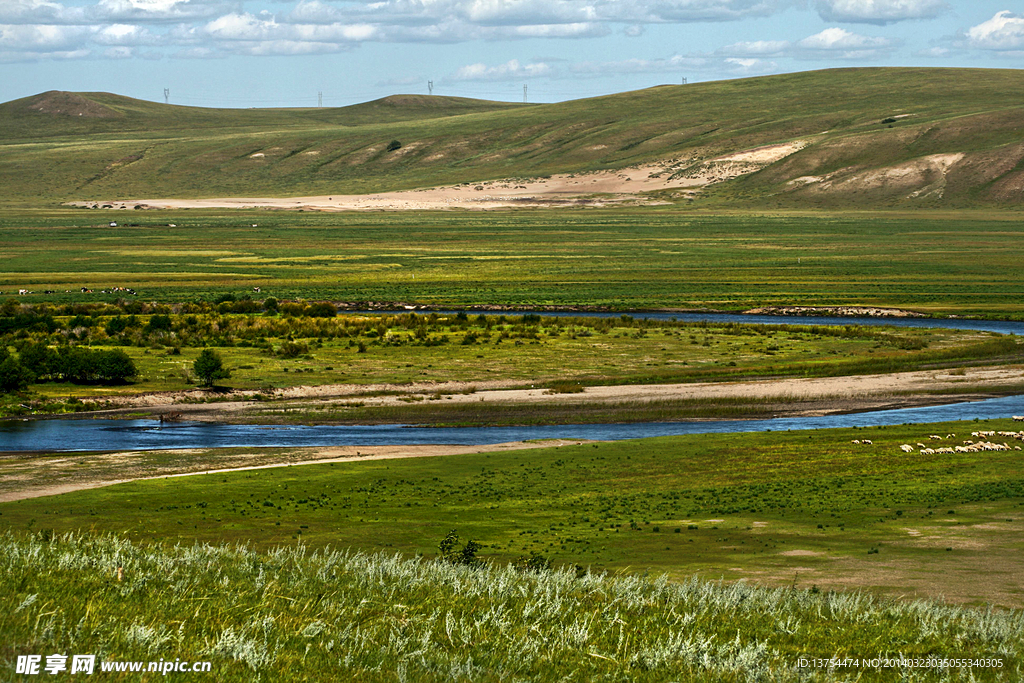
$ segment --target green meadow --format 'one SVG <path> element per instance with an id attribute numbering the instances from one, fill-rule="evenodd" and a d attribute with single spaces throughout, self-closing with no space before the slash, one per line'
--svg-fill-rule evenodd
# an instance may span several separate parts
<path id="1" fill-rule="evenodd" d="M 860 589 L 909 596 L 946 596 L 954 600 L 1015 606 L 1024 604 L 1019 578 L 1024 522 L 1024 462 L 1012 436 L 990 436 L 988 441 L 1009 444 L 1009 451 L 928 455 L 900 450 L 901 444 L 959 445 L 976 430 L 1012 431 L 1017 423 L 1008 420 L 876 428 L 754 434 L 711 434 L 604 443 L 573 443 L 553 448 L 432 457 L 319 464 L 149 480 L 0 504 L 0 526 L 17 533 L 112 532 L 139 543 L 246 543 L 261 551 L 292 544 L 434 557 L 440 540 L 451 530 L 482 545 L 480 557 L 501 564 L 537 554 L 559 565 L 578 565 L 601 571 L 652 572 L 678 581 L 694 576 L 807 587 Z M 242 452 L 156 453 L 125 465 L 138 473 L 217 469 L 219 457 L 231 457 L 235 467 Z M 60 454 L 67 472 L 100 469 L 117 478 L 117 459 Z M 7 455 L 5 469 L 37 484 L 42 455 Z M 301 460 L 301 452 L 279 451 L 281 459 Z M 273 453 L 260 451 L 260 462 L 273 461 Z"/>
<path id="2" fill-rule="evenodd" d="M 902 307 L 926 313 L 1006 317 L 1021 316 L 1024 287 L 1016 269 L 1022 256 L 1021 224 L 1013 212 L 799 213 L 707 213 L 671 206 L 624 209 L 549 210 L 479 213 L 457 212 L 330 214 L 275 212 L 184 212 L 53 210 L 0 212 L 0 291 L 5 296 L 24 288 L 35 293 L 19 301 L 112 301 L 125 294 L 102 294 L 100 290 L 128 286 L 144 301 L 176 302 L 225 295 L 414 305 L 442 307 L 487 306 L 537 307 L 586 305 L 621 310 L 660 308 L 739 310 L 768 305 L 857 305 Z"/>

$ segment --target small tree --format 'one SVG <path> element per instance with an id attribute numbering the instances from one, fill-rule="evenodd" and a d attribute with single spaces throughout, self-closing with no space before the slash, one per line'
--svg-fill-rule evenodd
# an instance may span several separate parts
<path id="1" fill-rule="evenodd" d="M 476 553 L 482 548 L 480 544 L 472 540 L 467 541 L 463 547 L 459 549 L 459 534 L 452 529 L 439 544 L 440 560 L 451 564 L 475 567 L 481 565 L 482 561 L 476 557 Z"/>
<path id="2" fill-rule="evenodd" d="M 200 381 L 200 384 L 205 387 L 212 387 L 214 382 L 219 379 L 224 379 L 230 377 L 230 372 L 223 367 L 223 363 L 221 357 L 214 351 L 208 348 L 203 350 L 193 364 L 193 372 Z"/>
<path id="3" fill-rule="evenodd" d="M 33 380 L 33 374 L 21 365 L 18 360 L 8 355 L 0 364 L 0 393 L 20 391 L 26 388 Z"/>

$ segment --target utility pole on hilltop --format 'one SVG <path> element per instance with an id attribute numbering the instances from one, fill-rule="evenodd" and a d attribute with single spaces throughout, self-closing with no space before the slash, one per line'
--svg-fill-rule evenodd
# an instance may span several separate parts
<path id="1" fill-rule="evenodd" d="M 523 104 L 527 103 L 527 84 L 523 84 Z"/>
<path id="2" fill-rule="evenodd" d="M 322 91 L 318 91 L 318 103 L 317 107 L 322 109 L 322 99 L 323 99 L 322 95 Z"/>
<path id="3" fill-rule="evenodd" d="M 169 104 L 169 88 L 164 88 L 164 90 L 165 104 Z"/>
<path id="4" fill-rule="evenodd" d="M 433 86 L 433 82 L 432 80 L 428 80 L 428 93 L 431 97 L 432 96 Z"/>

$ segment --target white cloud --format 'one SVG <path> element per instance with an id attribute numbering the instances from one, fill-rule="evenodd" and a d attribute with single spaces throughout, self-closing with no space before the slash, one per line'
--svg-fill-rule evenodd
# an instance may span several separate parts
<path id="1" fill-rule="evenodd" d="M 134 25 L 122 24 L 114 24 L 102 28 L 95 32 L 92 39 L 97 43 L 105 45 L 124 46 L 154 45 L 161 41 L 160 37 L 152 33 L 146 28 Z"/>
<path id="2" fill-rule="evenodd" d="M 611 3 L 615 8 L 602 15 L 622 21 L 629 21 L 631 16 L 636 21 L 667 23 L 713 21 L 729 21 L 747 18 L 768 16 L 777 13 L 781 8 L 793 3 L 777 0 L 639 0 L 635 2 L 622 0 Z"/>
<path id="3" fill-rule="evenodd" d="M 34 54 L 62 53 L 66 54 L 73 53 L 83 48 L 91 32 L 89 28 L 80 26 L 38 25 L 18 24 L 20 25 L 0 25 L 0 51 L 4 52 L 21 50 Z"/>
<path id="4" fill-rule="evenodd" d="M 69 8 L 59 3 L 48 0 L 1 0 L 0 5 L 0 23 L 51 24 L 79 24 L 85 22 L 85 12 L 83 8 Z"/>
<path id="5" fill-rule="evenodd" d="M 87 14 L 97 21 L 128 22 L 175 22 L 207 19 L 237 9 L 239 3 L 228 0 L 100 0 L 87 10 Z"/>
<path id="6" fill-rule="evenodd" d="M 377 29 L 369 24 L 299 24 L 279 23 L 276 18 L 233 13 L 218 18 L 208 23 L 198 32 L 212 40 L 214 45 L 229 51 L 256 56 L 322 54 L 348 49 L 353 44 L 376 37 Z"/>
<path id="7" fill-rule="evenodd" d="M 482 63 L 478 63 L 461 67 L 449 79 L 455 81 L 494 81 L 517 80 L 527 78 L 547 77 L 554 74 L 554 69 L 546 63 L 536 63 L 522 64 L 517 60 L 513 59 L 506 63 L 497 66 L 489 67 Z"/>
<path id="8" fill-rule="evenodd" d="M 726 58 L 725 63 L 733 68 L 725 69 L 728 74 L 736 76 L 752 76 L 768 74 L 777 71 L 778 67 L 777 62 L 754 58 Z"/>
<path id="9" fill-rule="evenodd" d="M 799 41 L 789 50 L 789 54 L 794 57 L 816 59 L 826 58 L 852 60 L 875 58 L 890 53 L 900 45 L 900 41 L 886 38 L 871 37 L 853 33 L 840 28 L 832 27 Z"/>
<path id="10" fill-rule="evenodd" d="M 965 46 L 973 48 L 1000 51 L 1015 51 L 1024 48 L 1024 17 L 1008 11 L 999 11 L 992 18 L 967 30 L 965 38 Z"/>
<path id="11" fill-rule="evenodd" d="M 606 25 L 596 23 L 580 22 L 568 24 L 553 24 L 527 25 L 511 27 L 502 27 L 488 32 L 491 38 L 500 37 L 511 38 L 515 37 L 530 38 L 572 38 L 595 37 L 606 35 L 611 31 Z"/>
<path id="12" fill-rule="evenodd" d="M 747 41 L 733 44 L 719 49 L 716 54 L 736 56 L 738 57 L 749 56 L 780 56 L 792 45 L 787 41 Z"/>
<path id="13" fill-rule="evenodd" d="M 881 24 L 886 24 L 905 20 L 933 18 L 948 11 L 949 5 L 942 0 L 818 0 L 817 9 L 820 16 L 827 21 Z"/>

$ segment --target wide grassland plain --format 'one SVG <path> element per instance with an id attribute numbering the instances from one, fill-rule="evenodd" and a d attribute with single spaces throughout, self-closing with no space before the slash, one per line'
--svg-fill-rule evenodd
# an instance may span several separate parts
<path id="1" fill-rule="evenodd" d="M 473 399 L 474 382 L 566 391 L 565 409 L 441 408 L 446 396 L 407 392 L 408 405 L 374 407 L 349 398 L 324 408 L 254 400 L 268 421 L 536 422 L 766 414 L 781 407 L 776 399 L 620 406 L 585 416 L 572 397 L 584 386 L 855 374 L 1002 364 L 1012 376 L 1021 360 L 1018 343 L 968 332 L 712 327 L 616 319 L 604 325 L 541 318 L 428 318 L 430 309 L 745 310 L 761 306 L 881 306 L 940 316 L 1024 318 L 1019 181 L 1019 93 L 1024 71 L 881 69 L 837 71 L 664 88 L 558 105 L 514 106 L 439 98 L 394 98 L 340 110 L 215 111 L 157 105 L 109 95 L 53 93 L 0 106 L 0 292 L 10 319 L 48 305 L 54 325 L 13 331 L 4 342 L 15 359 L 30 342 L 125 348 L 141 372 L 134 385 L 111 387 L 40 383 L 3 401 L 6 412 L 78 410 L 85 399 L 193 388 L 190 365 L 204 345 L 218 349 L 233 374 L 223 385 L 260 394 L 309 385 L 459 382 Z M 1024 467 L 1013 436 L 1010 450 L 925 455 L 922 446 L 957 446 L 976 432 L 1020 429 L 1009 420 L 788 433 L 708 435 L 376 460 L 350 449 L 357 460 L 145 480 L 0 503 L 0 592 L 9 608 L 0 619 L 0 657 L 7 672 L 19 654 L 94 651 L 109 659 L 210 658 L 221 681 L 310 680 L 317 674 L 366 681 L 646 681 L 1021 680 Z M 104 203 L 142 197 L 275 196 L 368 192 L 604 170 L 665 160 L 667 173 L 689 174 L 729 154 L 782 143 L 797 150 L 785 159 L 693 195 L 663 191 L 629 206 L 483 212 L 333 213 L 250 210 L 111 210 Z M 322 459 L 325 453 L 303 449 L 199 449 L 189 452 L 8 454 L 0 460 L 4 496 L 48 486 Z M 397 309 L 404 314 L 287 321 L 282 313 L 225 314 L 211 301 L 245 297 Z M 900 655 L 999 659 L 999 668 L 798 670 L 799 655 L 858 658 Z M 481 567 L 433 560 L 451 530 L 480 544 Z M 72 200 L 89 200 L 99 209 L 68 208 Z M 89 116 L 52 115 L 67 105 Z"/>
<path id="2" fill-rule="evenodd" d="M 0 240 L 6 245 L 0 263 L 0 290 L 6 295 L 23 288 L 35 293 L 22 301 L 112 301 L 119 297 L 98 292 L 117 286 L 134 288 L 142 299 L 172 302 L 227 294 L 434 306 L 598 306 L 621 310 L 658 308 L 740 310 L 767 305 L 854 305 L 903 307 L 927 313 L 1019 318 L 1024 310 L 1024 283 L 1017 272 L 1024 250 L 1018 213 L 996 210 L 892 212 L 708 212 L 673 206 L 620 209 L 533 210 L 490 213 L 467 212 L 318 214 L 288 212 L 8 210 L 0 214 Z"/>
<path id="3" fill-rule="evenodd" d="M 245 449 L 121 454 L 115 457 L 87 454 L 5 455 L 5 468 L 25 484 L 59 483 L 59 468 L 87 478 L 115 479 L 122 473 L 165 475 L 191 470 L 196 476 L 163 478 L 0 504 L 3 526 L 21 532 L 93 530 L 125 534 L 134 541 L 244 543 L 264 550 L 299 540 L 308 545 L 436 556 L 438 543 L 451 528 L 485 546 L 479 555 L 503 564 L 533 551 L 559 564 L 577 564 L 597 570 L 653 571 L 680 580 L 693 575 L 834 588 L 857 588 L 917 597 L 943 595 L 950 599 L 1020 607 L 1024 602 L 1019 561 L 1024 525 L 1024 467 L 1016 438 L 992 436 L 989 441 L 1010 444 L 1010 450 L 934 455 L 902 451 L 899 445 L 925 441 L 935 448 L 972 439 L 972 430 L 1017 431 L 1011 420 L 756 434 L 706 434 L 608 443 L 567 441 L 562 446 L 420 458 L 378 459 L 208 474 L 203 471 L 242 464 Z M 312 450 L 277 449 L 261 462 L 303 461 Z M 358 447 L 333 449 L 336 455 L 357 455 Z"/>

